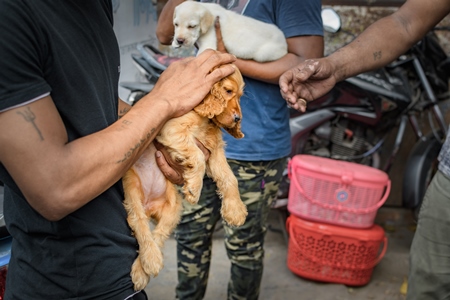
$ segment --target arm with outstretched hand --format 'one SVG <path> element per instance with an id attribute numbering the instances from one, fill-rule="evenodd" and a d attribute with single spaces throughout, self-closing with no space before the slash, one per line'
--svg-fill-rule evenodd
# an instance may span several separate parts
<path id="1" fill-rule="evenodd" d="M 377 21 L 370 26 L 351 43 L 325 58 L 304 61 L 284 73 L 280 78 L 279 83 L 282 96 L 292 108 L 305 112 L 307 101 L 312 101 L 330 91 L 337 82 L 358 74 L 383 67 L 404 53 L 417 42 L 431 29 L 450 12 L 450 0 L 432 0 L 428 1 L 416 0 L 408 0 L 394 13 Z"/>

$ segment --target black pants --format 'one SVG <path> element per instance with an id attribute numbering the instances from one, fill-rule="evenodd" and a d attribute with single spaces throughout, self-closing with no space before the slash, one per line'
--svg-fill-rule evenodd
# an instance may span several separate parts
<path id="1" fill-rule="evenodd" d="M 145 291 L 142 290 L 142 291 L 134 295 L 131 299 L 134 300 L 148 300 L 148 298 L 145 292 Z"/>

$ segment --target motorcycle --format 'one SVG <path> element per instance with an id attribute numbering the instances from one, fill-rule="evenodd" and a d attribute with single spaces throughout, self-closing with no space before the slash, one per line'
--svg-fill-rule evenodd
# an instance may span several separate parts
<path id="1" fill-rule="evenodd" d="M 128 89 L 130 93 L 126 100 L 127 104 L 134 105 L 138 101 L 144 96 L 152 90 L 161 73 L 167 68 L 165 65 L 159 62 L 155 58 L 155 56 L 163 56 L 162 52 L 153 46 L 149 44 L 138 44 L 137 47 L 139 54 L 132 53 L 132 61 L 135 66 L 146 80 L 146 82 L 121 82 L 120 85 L 124 88 Z"/>
<path id="2" fill-rule="evenodd" d="M 309 103 L 306 113 L 290 110 L 290 125 L 292 145 L 291 157 L 298 154 L 307 154 L 368 165 L 382 170 L 388 173 L 403 142 L 408 121 L 410 123 L 417 140 L 406 161 L 402 186 L 402 206 L 411 209 L 416 217 L 426 189 L 437 168 L 437 157 L 447 132 L 447 126 L 441 106 L 450 99 L 448 91 L 448 80 L 450 76 L 450 60 L 441 47 L 434 31 L 430 31 L 422 40 L 389 65 L 376 71 L 364 73 L 339 83 L 327 94 Z M 133 58 L 150 83 L 155 81 L 168 65 L 161 62 L 166 58 L 161 52 L 151 45 L 141 45 L 137 48 L 141 54 Z M 327 32 L 338 33 L 341 29 L 340 16 L 332 9 L 326 8 L 322 10 L 323 27 Z M 287 206 L 289 188 L 288 169 L 273 208 L 283 208 Z M 429 121 L 431 132 L 426 133 L 419 120 L 425 115 Z M 387 145 L 387 138 L 396 132 L 394 145 Z M 435 30 L 449 30 L 446 28 L 435 28 Z M 136 99 L 128 99 L 132 104 Z"/>

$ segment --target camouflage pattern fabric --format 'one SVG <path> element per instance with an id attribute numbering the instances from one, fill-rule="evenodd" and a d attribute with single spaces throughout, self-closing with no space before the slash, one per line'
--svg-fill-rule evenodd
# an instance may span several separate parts
<path id="1" fill-rule="evenodd" d="M 263 270 L 264 248 L 264 239 L 267 229 L 266 223 L 271 204 L 275 198 L 282 175 L 287 160 L 285 158 L 273 161 L 255 162 L 228 160 L 229 164 L 238 180 L 241 198 L 248 208 L 248 214 L 245 224 L 237 228 L 229 227 L 224 221 L 225 243 L 228 257 L 231 262 L 231 276 L 228 286 L 228 299 L 236 299 L 249 300 L 258 298 Z M 195 206 L 184 201 L 183 205 L 184 209 L 181 221 L 175 231 L 175 237 L 177 241 L 178 275 L 178 284 L 176 288 L 177 299 L 202 299 L 205 293 L 208 279 L 211 259 L 212 237 L 216 223 L 221 220 L 220 213 L 221 201 L 216 192 L 216 186 L 211 179 L 205 177 L 201 198 Z"/>

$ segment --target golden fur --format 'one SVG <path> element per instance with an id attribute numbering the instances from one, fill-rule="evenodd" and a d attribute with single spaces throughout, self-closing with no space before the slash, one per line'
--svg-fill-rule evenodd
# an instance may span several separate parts
<path id="1" fill-rule="evenodd" d="M 244 85 L 242 76 L 237 68 L 235 72 L 214 85 L 211 91 L 199 105 L 192 111 L 181 117 L 172 119 L 165 124 L 156 138 L 170 153 L 171 159 L 184 166 L 185 171 L 183 175 L 185 183 L 182 189 L 183 195 L 187 201 L 193 204 L 197 203 L 202 189 L 203 179 L 205 173 L 215 181 L 218 188 L 217 192 L 222 199 L 221 213 L 224 220 L 232 226 L 239 226 L 244 223 L 247 215 L 247 210 L 240 198 L 237 181 L 225 158 L 221 127 L 237 139 L 244 136 L 241 130 L 241 112 L 239 101 Z M 167 180 L 157 166 L 155 159 L 156 148 L 152 143 L 128 172 L 124 175 L 123 181 L 125 196 L 124 204 L 128 215 L 128 222 L 139 244 L 138 256 L 132 266 L 131 275 L 136 291 L 145 288 L 151 276 L 157 276 L 163 265 L 163 255 L 161 251 L 165 241 L 179 222 L 181 210 L 181 196 L 177 191 L 177 187 Z M 204 153 L 197 147 L 195 139 L 201 142 L 211 153 L 209 160 L 205 162 Z M 150 219 L 156 224 L 152 232 L 150 228 Z"/>

